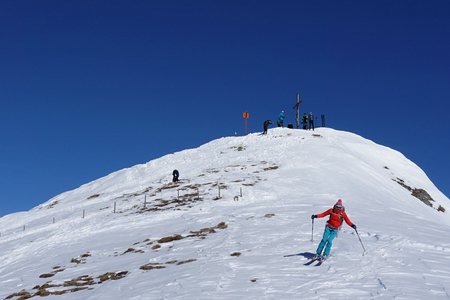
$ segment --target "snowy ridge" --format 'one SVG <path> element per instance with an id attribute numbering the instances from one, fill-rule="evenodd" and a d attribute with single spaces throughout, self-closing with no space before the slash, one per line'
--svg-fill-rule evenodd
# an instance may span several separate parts
<path id="1" fill-rule="evenodd" d="M 172 299 L 346 299 L 450 299 L 450 235 L 450 201 L 434 185 L 420 168 L 398 152 L 351 133 L 324 128 L 311 131 L 275 128 L 266 136 L 252 134 L 242 137 L 229 137 L 217 139 L 199 147 L 164 156 L 144 164 L 121 170 L 57 196 L 29 211 L 8 215 L 0 219 L 0 299 L 24 299 L 46 295 L 50 299 Z M 333 245 L 330 258 L 319 267 L 303 265 L 315 250 L 323 232 L 326 219 L 315 219 L 314 242 L 310 242 L 312 227 L 310 215 L 322 212 L 334 204 L 338 198 L 343 198 L 348 215 L 356 225 L 367 252 L 365 256 L 354 230 L 345 225 Z M 180 183 L 171 183 L 171 171 L 176 168 L 180 171 Z M 432 198 L 427 205 L 413 195 L 425 195 Z"/>

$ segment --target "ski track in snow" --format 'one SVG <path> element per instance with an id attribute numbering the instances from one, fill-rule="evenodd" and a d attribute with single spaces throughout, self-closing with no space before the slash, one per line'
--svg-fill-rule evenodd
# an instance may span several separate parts
<path id="1" fill-rule="evenodd" d="M 397 152 L 352 134 L 323 128 L 313 132 L 273 128 L 267 136 L 252 135 L 215 140 L 198 148 L 171 154 L 151 162 L 117 172 L 56 197 L 28 212 L 1 217 L 0 258 L 0 299 L 21 291 L 38 292 L 33 287 L 47 283 L 58 285 L 85 276 L 91 277 L 95 284 L 85 285 L 90 289 L 48 298 L 81 299 L 380 299 L 450 299 L 450 244 L 448 212 L 442 213 L 421 203 L 394 180 L 400 177 L 412 186 L 426 189 L 440 205 L 449 207 L 447 198 L 439 192 L 420 169 Z M 358 231 L 366 249 L 364 253 L 355 231 L 345 224 L 334 242 L 330 258 L 320 265 L 303 265 L 313 254 L 321 238 L 326 219 L 316 219 L 314 225 L 314 241 L 311 242 L 311 215 L 323 212 L 342 197 L 351 221 L 358 225 Z M 99 283 L 102 273 L 128 271 L 125 277 Z M 181 183 L 171 184 L 169 175 L 174 166 L 181 171 Z M 167 242 L 157 242 L 163 238 L 179 234 L 183 238 Z M 69 289 L 59 286 L 46 289 L 50 291 Z M 117 202 L 117 213 L 112 213 L 113 202 Z M 227 228 L 213 228 L 223 221 Z M 86 214 L 84 220 L 81 213 L 84 208 Z"/>

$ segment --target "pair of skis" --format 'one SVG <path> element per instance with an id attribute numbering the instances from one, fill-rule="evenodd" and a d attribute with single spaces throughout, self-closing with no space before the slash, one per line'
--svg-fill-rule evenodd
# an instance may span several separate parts
<path id="1" fill-rule="evenodd" d="M 323 257 L 319 256 L 315 257 L 313 257 L 308 260 L 304 265 L 308 266 L 314 264 L 312 263 L 316 263 L 315 266 L 320 266 L 323 262 L 325 259 Z"/>

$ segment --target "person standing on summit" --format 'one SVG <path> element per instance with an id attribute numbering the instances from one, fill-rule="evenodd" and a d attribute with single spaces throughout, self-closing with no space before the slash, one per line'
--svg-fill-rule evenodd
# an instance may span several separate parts
<path id="1" fill-rule="evenodd" d="M 344 220 L 350 227 L 356 230 L 356 225 L 351 222 L 346 213 L 341 199 L 339 199 L 333 207 L 320 214 L 312 215 L 310 219 L 321 218 L 329 216 L 322 239 L 316 251 L 315 259 L 325 260 L 329 256 L 332 245 L 333 240 L 336 236 Z"/>
<path id="2" fill-rule="evenodd" d="M 279 115 L 277 121 L 277 126 L 279 127 L 283 127 L 284 123 L 285 115 L 284 110 L 282 110 Z"/>
<path id="3" fill-rule="evenodd" d="M 308 117 L 309 125 L 309 130 L 311 130 L 311 128 L 314 132 L 314 117 L 312 112 L 311 111 Z"/>
<path id="4" fill-rule="evenodd" d="M 268 126 L 273 123 L 272 122 L 271 120 L 265 120 L 263 124 L 263 133 L 262 133 L 263 135 L 267 134 Z"/>
<path id="5" fill-rule="evenodd" d="M 307 130 L 308 122 L 308 117 L 306 113 L 304 113 L 302 119 L 302 123 L 304 131 L 305 130 Z"/>

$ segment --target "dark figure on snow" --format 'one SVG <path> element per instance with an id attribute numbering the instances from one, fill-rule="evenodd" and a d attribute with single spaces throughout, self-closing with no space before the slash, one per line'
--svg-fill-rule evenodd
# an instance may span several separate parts
<path id="1" fill-rule="evenodd" d="M 278 117 L 277 122 L 277 126 L 279 127 L 283 127 L 285 116 L 284 110 L 282 111 L 281 111 Z"/>
<path id="2" fill-rule="evenodd" d="M 173 176 L 173 180 L 171 181 L 176 182 L 180 181 L 179 180 L 178 177 L 179 179 L 179 174 L 178 170 L 174 169 L 172 174 Z"/>
<path id="3" fill-rule="evenodd" d="M 307 130 L 308 122 L 308 117 L 306 113 L 304 113 L 302 117 L 302 125 L 304 130 Z"/>
<path id="4" fill-rule="evenodd" d="M 272 122 L 271 120 L 265 120 L 263 124 L 263 130 L 264 128 L 263 134 L 267 134 L 268 126 L 273 123 Z"/>
<path id="5" fill-rule="evenodd" d="M 317 215 L 312 215 L 310 219 L 321 218 L 326 216 L 330 216 L 327 222 L 324 233 L 323 232 L 323 237 L 316 251 L 316 258 L 322 259 L 326 259 L 329 255 L 331 248 L 333 239 L 335 238 L 344 220 L 351 227 L 356 230 L 356 225 L 351 222 L 346 213 L 341 199 L 340 198 L 333 207 L 322 213 Z M 325 251 L 323 251 L 325 247 Z"/>
<path id="6" fill-rule="evenodd" d="M 314 132 L 314 117 L 312 113 L 311 111 L 308 117 L 309 125 L 309 130 L 311 130 L 311 128 Z"/>

